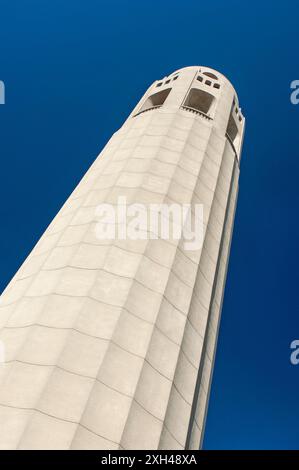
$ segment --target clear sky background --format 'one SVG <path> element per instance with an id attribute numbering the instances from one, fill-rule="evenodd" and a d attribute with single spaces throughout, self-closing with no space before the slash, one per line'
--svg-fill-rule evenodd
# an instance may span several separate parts
<path id="1" fill-rule="evenodd" d="M 290 341 L 299 338 L 298 214 L 299 204 L 298 185 L 299 107 L 290 103 L 290 82 L 299 78 L 299 0 L 242 0 L 137 0 L 0 0 L 0 79 L 6 84 L 6 104 L 0 107 L 0 287 L 2 291 L 113 132 L 120 127 L 136 103 L 151 83 L 179 68 L 190 65 L 208 65 L 225 74 L 235 85 L 247 123 L 242 160 L 239 197 L 216 362 L 204 444 L 205 449 L 299 449 L 299 366 L 290 365 Z"/>

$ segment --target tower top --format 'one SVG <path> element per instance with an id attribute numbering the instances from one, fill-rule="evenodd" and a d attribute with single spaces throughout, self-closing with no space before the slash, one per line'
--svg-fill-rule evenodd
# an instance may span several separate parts
<path id="1" fill-rule="evenodd" d="M 199 74 L 206 78 L 208 77 L 214 81 L 218 81 L 219 85 L 227 83 L 233 89 L 235 96 L 237 105 L 239 103 L 237 93 L 231 81 L 223 74 L 217 70 L 213 68 L 207 66 L 201 65 L 195 65 L 193 66 L 189 66 L 183 67 L 174 71 L 169 75 L 163 78 L 162 80 L 169 79 L 182 73 L 190 73 Z M 156 80 L 159 81 L 161 80 Z"/>
<path id="2" fill-rule="evenodd" d="M 239 102 L 235 88 L 225 76 L 213 68 L 205 66 L 198 65 L 181 68 L 162 78 L 153 82 L 137 105 L 133 110 L 130 116 L 132 118 L 139 116 L 145 117 L 143 113 L 154 110 L 160 113 L 171 113 L 175 114 L 179 111 L 183 115 L 187 112 L 192 114 L 195 119 L 204 119 L 205 125 L 211 127 L 221 135 L 228 139 L 239 160 L 240 156 L 244 130 L 245 120 Z"/>

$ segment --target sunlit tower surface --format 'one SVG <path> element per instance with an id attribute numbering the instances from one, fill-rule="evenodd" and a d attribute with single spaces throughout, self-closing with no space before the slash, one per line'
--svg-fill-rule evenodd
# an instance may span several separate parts
<path id="1" fill-rule="evenodd" d="M 238 189 L 239 168 L 244 122 L 235 90 L 224 76 L 210 68 L 197 66 L 183 68 L 152 84 L 123 125 L 112 137 L 60 211 L 1 296 L 0 311 L 0 334 L 2 357 L 0 368 L 0 449 L 198 449 L 202 441 L 213 367 Z M 96 208 L 103 203 L 115 204 L 124 196 L 129 204 L 204 204 L 204 234 L 202 248 L 186 251 L 182 240 L 150 239 L 99 239 L 96 234 Z"/>

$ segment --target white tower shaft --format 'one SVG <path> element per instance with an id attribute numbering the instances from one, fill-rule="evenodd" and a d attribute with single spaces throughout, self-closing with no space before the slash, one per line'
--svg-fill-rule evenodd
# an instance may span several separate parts
<path id="1" fill-rule="evenodd" d="M 238 188 L 239 164 L 244 122 L 233 86 L 221 74 L 205 67 L 187 67 L 152 85 L 119 131 L 115 133 L 42 237 L 0 298 L 0 337 L 5 355 L 0 371 L 0 449 L 197 449 L 201 443 L 213 366 Z M 120 197 L 125 197 L 128 204 L 204 204 L 203 247 L 186 251 L 183 240 L 150 239 L 149 235 L 143 240 L 118 239 L 98 239 L 96 231 L 98 220 L 97 205 L 105 203 L 116 205 Z"/>

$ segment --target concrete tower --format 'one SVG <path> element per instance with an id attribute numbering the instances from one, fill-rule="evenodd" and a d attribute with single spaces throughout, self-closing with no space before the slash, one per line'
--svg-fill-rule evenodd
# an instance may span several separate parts
<path id="1" fill-rule="evenodd" d="M 0 341 L 3 362 L 0 367 L 0 449 L 198 449 L 201 443 L 211 380 L 238 188 L 239 165 L 244 123 L 234 88 L 224 76 L 209 68 L 196 66 L 183 68 L 152 84 L 121 128 L 113 136 L 53 221 L 2 295 L 0 307 Z M 99 239 L 96 229 L 98 221 L 97 205 L 105 203 L 114 205 L 124 196 L 128 204 L 203 204 L 203 244 L 199 249 L 186 250 L 182 240 L 145 237 L 141 240 L 123 239 Z"/>

